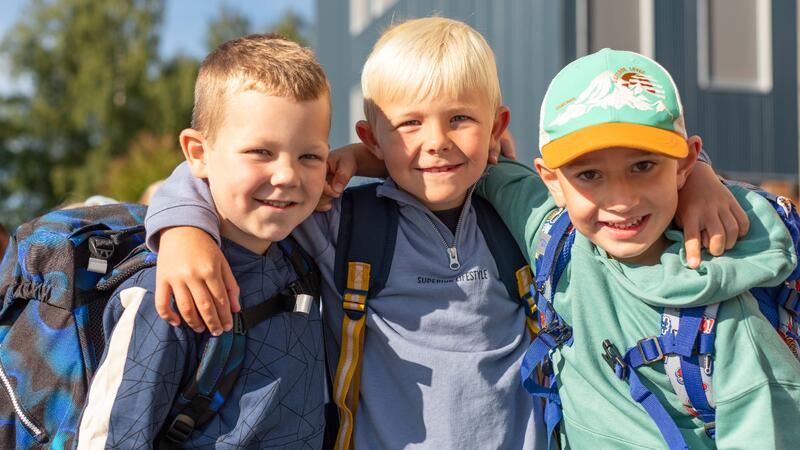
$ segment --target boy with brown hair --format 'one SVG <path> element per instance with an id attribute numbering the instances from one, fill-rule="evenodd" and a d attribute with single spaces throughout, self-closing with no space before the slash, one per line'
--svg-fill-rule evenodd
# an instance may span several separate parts
<path id="1" fill-rule="evenodd" d="M 192 127 L 181 131 L 180 143 L 192 175 L 209 189 L 211 201 L 204 210 L 219 220 L 223 256 L 240 288 L 244 325 L 235 334 L 247 336 L 244 342 L 230 333 L 218 338 L 195 334 L 188 326 L 172 327 L 158 317 L 153 299 L 156 285 L 156 268 L 144 269 L 124 282 L 109 301 L 104 317 L 107 348 L 93 380 L 79 428 L 78 448 L 147 448 L 154 446 L 257 448 L 320 448 L 323 439 L 325 370 L 321 322 L 318 301 L 281 292 L 304 281 L 299 246 L 285 239 L 294 228 L 311 214 L 321 195 L 325 180 L 330 114 L 329 86 L 325 74 L 311 51 L 276 35 L 249 35 L 223 44 L 204 59 L 196 84 Z M 237 366 L 238 373 L 215 373 L 215 380 L 199 379 L 200 355 L 217 345 L 245 346 L 236 350 L 243 359 Z M 209 394 L 208 382 L 233 383 L 227 396 Z M 195 387 L 201 401 L 186 405 L 187 385 Z"/>

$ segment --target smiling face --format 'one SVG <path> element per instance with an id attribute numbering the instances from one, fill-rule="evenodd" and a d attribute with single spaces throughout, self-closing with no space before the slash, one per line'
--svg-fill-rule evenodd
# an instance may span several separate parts
<path id="1" fill-rule="evenodd" d="M 542 160 L 537 158 L 536 166 L 558 205 L 566 207 L 575 228 L 616 260 L 647 265 L 657 263 L 669 243 L 663 234 L 674 218 L 678 202 L 678 191 L 683 184 L 694 160 L 690 158 L 679 160 L 662 155 L 629 148 L 609 148 L 588 153 L 554 170 L 546 168 Z"/>
<path id="2" fill-rule="evenodd" d="M 437 98 L 428 98 L 418 102 L 399 102 L 380 105 L 373 125 L 363 121 L 357 125 L 358 134 L 375 156 L 384 161 L 388 172 L 397 185 L 412 195 L 432 211 L 456 208 L 463 204 L 468 189 L 477 182 L 486 167 L 490 147 L 496 145 L 508 122 L 508 110 L 502 106 L 497 113 L 484 96 L 476 95 L 467 96 L 463 95 L 455 98 L 444 96 Z"/>
<path id="3" fill-rule="evenodd" d="M 192 135 L 200 133 L 193 130 L 183 130 L 181 141 L 194 175 L 207 180 L 221 223 L 221 235 L 259 254 L 265 252 L 271 242 L 283 239 L 300 223 L 310 215 L 320 198 L 325 181 L 330 115 L 329 101 L 326 94 L 315 100 L 303 101 L 266 94 L 253 89 L 231 94 L 226 103 L 224 123 L 219 127 L 213 141 L 206 141 L 201 135 L 192 141 Z M 189 157 L 193 150 L 200 153 L 200 158 Z"/>

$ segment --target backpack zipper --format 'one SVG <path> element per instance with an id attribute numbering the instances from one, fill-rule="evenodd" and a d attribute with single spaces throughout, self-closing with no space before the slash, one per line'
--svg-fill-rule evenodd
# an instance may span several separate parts
<path id="1" fill-rule="evenodd" d="M 0 378 L 10 399 L 16 414 L 27 428 L 32 432 L 35 439 L 39 442 L 46 442 L 47 437 L 43 430 L 38 427 L 31 418 L 29 418 L 21 406 L 13 390 L 10 382 L 1 363 L 0 365 Z"/>

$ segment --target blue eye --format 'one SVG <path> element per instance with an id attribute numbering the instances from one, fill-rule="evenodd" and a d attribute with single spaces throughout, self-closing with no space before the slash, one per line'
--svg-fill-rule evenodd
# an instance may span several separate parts
<path id="1" fill-rule="evenodd" d="M 455 115 L 451 120 L 451 122 L 457 122 L 469 120 L 471 119 L 469 116 L 465 115 Z"/>
<path id="2" fill-rule="evenodd" d="M 324 158 L 319 155 L 315 154 L 305 154 L 301 156 L 300 159 L 307 160 L 317 160 L 322 161 Z"/>
<path id="3" fill-rule="evenodd" d="M 421 121 L 417 120 L 410 120 L 400 123 L 397 127 L 397 128 L 413 126 L 417 126 L 421 125 Z"/>

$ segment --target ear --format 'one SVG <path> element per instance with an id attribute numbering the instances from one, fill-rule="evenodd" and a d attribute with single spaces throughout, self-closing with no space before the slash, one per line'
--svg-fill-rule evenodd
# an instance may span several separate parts
<path id="1" fill-rule="evenodd" d="M 490 148 L 499 148 L 500 146 L 499 142 L 501 137 L 506 130 L 510 122 L 510 111 L 508 107 L 501 105 L 497 112 L 492 126 Z"/>
<path id="2" fill-rule="evenodd" d="M 702 141 L 700 137 L 695 134 L 687 139 L 687 142 L 689 150 L 687 156 L 678 160 L 677 177 L 678 185 L 678 189 L 682 188 L 695 165 L 697 161 L 697 158 L 702 148 Z"/>
<path id="3" fill-rule="evenodd" d="M 367 120 L 359 120 L 356 124 L 356 132 L 358 136 L 372 155 L 374 155 L 378 160 L 383 160 L 383 153 L 375 137 L 374 130 Z"/>
<path id="4" fill-rule="evenodd" d="M 205 179 L 208 177 L 206 162 L 207 154 L 207 150 L 204 144 L 205 140 L 202 133 L 194 129 L 188 128 L 182 131 L 179 137 L 179 141 L 185 158 L 193 175 L 198 178 Z"/>
<path id="5" fill-rule="evenodd" d="M 536 158 L 534 162 L 534 166 L 540 177 L 545 184 L 548 190 L 552 196 L 555 202 L 558 207 L 565 207 L 566 205 L 565 198 L 562 187 L 555 170 L 547 168 L 542 158 Z"/>

